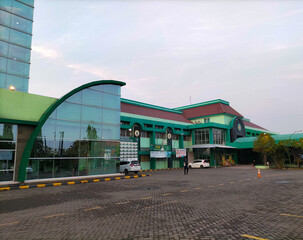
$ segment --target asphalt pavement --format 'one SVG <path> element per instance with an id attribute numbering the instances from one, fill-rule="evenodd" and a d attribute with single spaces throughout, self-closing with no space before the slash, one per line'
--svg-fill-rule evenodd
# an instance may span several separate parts
<path id="1" fill-rule="evenodd" d="M 221 239 L 279 239 L 284 240 L 291 239 L 296 240 L 303 239 L 303 170 L 261 170 L 261 178 L 257 177 L 257 169 L 247 166 L 237 166 L 235 167 L 200 169 L 190 169 L 188 175 L 184 175 L 182 170 L 172 170 L 152 172 L 150 177 L 121 179 L 113 181 L 92 182 L 85 184 L 64 185 L 45 188 L 19 189 L 12 191 L 0 191 L 0 239 Z"/>

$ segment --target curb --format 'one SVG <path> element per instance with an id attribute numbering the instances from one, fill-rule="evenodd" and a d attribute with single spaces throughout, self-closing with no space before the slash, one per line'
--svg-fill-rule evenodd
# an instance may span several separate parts
<path id="1" fill-rule="evenodd" d="M 2 187 L 1 186 L 0 191 L 16 190 L 21 189 L 28 189 L 37 188 L 50 187 L 63 186 L 68 185 L 83 184 L 90 183 L 103 182 L 115 180 L 119 180 L 135 178 L 139 178 L 144 177 L 151 176 L 151 174 L 140 174 L 142 175 L 127 176 L 117 177 L 105 178 L 87 179 L 75 181 L 54 182 L 50 183 L 41 184 L 25 185 L 18 185 Z"/>
<path id="2" fill-rule="evenodd" d="M 148 172 L 157 171 L 172 170 L 179 170 L 184 168 L 167 168 L 165 169 L 154 169 L 144 170 L 140 170 L 140 172 Z"/>

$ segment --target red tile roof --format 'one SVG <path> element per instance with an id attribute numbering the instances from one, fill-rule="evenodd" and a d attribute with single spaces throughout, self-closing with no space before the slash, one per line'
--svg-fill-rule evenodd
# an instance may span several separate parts
<path id="1" fill-rule="evenodd" d="M 214 103 L 216 104 L 211 104 L 197 107 L 191 108 L 186 109 L 182 110 L 184 114 L 185 117 L 189 119 L 192 118 L 201 117 L 210 115 L 226 113 L 229 114 L 236 116 L 243 117 L 243 116 L 231 107 L 228 105 L 220 103 Z"/>
<path id="2" fill-rule="evenodd" d="M 263 130 L 267 130 L 268 132 L 268 130 L 253 123 L 245 121 L 243 121 L 245 126 L 259 129 Z"/>
<path id="3" fill-rule="evenodd" d="M 176 121 L 188 123 L 193 123 L 187 119 L 181 114 L 170 112 L 162 110 L 155 109 L 141 106 L 125 103 L 121 102 L 121 112 L 140 115 L 151 117 L 159 118 Z"/>

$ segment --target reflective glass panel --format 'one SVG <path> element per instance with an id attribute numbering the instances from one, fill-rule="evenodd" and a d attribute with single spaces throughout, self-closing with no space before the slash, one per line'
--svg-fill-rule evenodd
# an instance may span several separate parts
<path id="1" fill-rule="evenodd" d="M 8 59 L 8 63 L 7 72 L 13 74 L 22 75 L 20 76 L 28 77 L 29 75 L 29 66 L 31 66 L 27 63 L 25 63 L 13 60 Z"/>
<path id="2" fill-rule="evenodd" d="M 41 127 L 41 132 L 38 136 L 45 138 L 45 137 L 48 138 L 55 139 L 56 137 L 56 120 L 50 119 L 48 119 L 44 124 L 42 128 Z"/>
<path id="3" fill-rule="evenodd" d="M 102 125 L 100 124 L 85 123 L 81 123 L 81 139 L 101 139 L 101 133 Z"/>
<path id="4" fill-rule="evenodd" d="M 29 6 L 28 6 L 16 1 L 14 1 L 13 4 L 12 12 L 15 14 L 19 15 L 21 16 L 32 20 L 33 18 L 33 8 Z"/>
<path id="5" fill-rule="evenodd" d="M 100 93 L 100 92 L 88 89 L 84 89 L 82 92 L 82 104 L 89 105 L 97 106 L 102 107 L 102 93 Z"/>
<path id="6" fill-rule="evenodd" d="M 114 124 L 119 124 L 120 126 L 120 111 L 111 110 L 105 109 L 103 109 L 103 116 L 102 114 L 103 119 L 103 123 Z"/>
<path id="7" fill-rule="evenodd" d="M 29 92 L 28 91 L 28 83 L 29 79 L 27 78 L 20 77 L 8 74 L 6 77 L 6 88 L 8 89 L 11 85 L 15 86 L 17 91 Z"/>
<path id="8" fill-rule="evenodd" d="M 100 108 L 87 106 L 83 105 L 82 108 L 82 121 L 89 122 L 101 123 L 102 121 L 102 109 Z"/>
<path id="9" fill-rule="evenodd" d="M 80 143 L 80 157 L 104 157 L 104 153 L 103 142 L 99 141 L 82 140 Z"/>
<path id="10" fill-rule="evenodd" d="M 10 34 L 9 41 L 16 44 L 24 46 L 30 48 L 31 46 L 31 42 L 32 38 L 31 35 L 24 33 L 11 29 L 10 30 Z"/>
<path id="11" fill-rule="evenodd" d="M 77 93 L 76 93 L 71 96 L 72 97 L 67 98 L 66 102 L 67 101 L 68 102 L 81 104 L 82 98 L 82 91 Z"/>
<path id="12" fill-rule="evenodd" d="M 0 25 L 0 39 L 8 41 L 9 39 L 9 28 L 5 27 Z"/>
<path id="13" fill-rule="evenodd" d="M 6 72 L 7 70 L 7 63 L 8 59 L 1 57 L 0 58 L 0 71 Z"/>
<path id="14" fill-rule="evenodd" d="M 116 85 L 106 84 L 108 85 L 103 85 L 103 91 L 107 93 L 115 94 L 116 95 L 120 95 L 120 86 Z"/>
<path id="15" fill-rule="evenodd" d="M 3 124 L 0 124 L 0 140 L 15 141 L 16 141 L 17 133 L 17 125 L 9 124 L 5 123 L 1 123 Z"/>
<path id="16" fill-rule="evenodd" d="M 34 6 L 34 0 L 17 0 L 31 6 Z"/>
<path id="17" fill-rule="evenodd" d="M 110 140 L 119 139 L 120 133 L 120 126 L 104 125 L 103 124 L 102 133 L 102 139 L 106 140 Z"/>
<path id="18" fill-rule="evenodd" d="M 75 120 L 80 120 L 81 106 L 82 105 L 76 104 L 65 102 L 63 102 L 57 109 L 57 117 L 58 119 Z"/>
<path id="19" fill-rule="evenodd" d="M 30 49 L 28 49 L 14 45 L 10 44 L 9 46 L 9 50 L 8 55 L 9 57 L 14 59 L 21 60 L 29 62 L 30 60 Z"/>
<path id="20" fill-rule="evenodd" d="M 114 95 L 104 93 L 103 96 L 103 106 L 106 108 L 110 108 L 120 110 L 120 98 Z"/>
<path id="21" fill-rule="evenodd" d="M 5 26 L 10 26 L 11 16 L 11 14 L 4 11 L 0 10 L 0 24 L 7 25 Z"/>
<path id="22" fill-rule="evenodd" d="M 79 139 L 80 137 L 80 122 L 65 121 L 61 120 L 57 120 L 56 130 L 57 138 L 57 139 L 61 138 L 70 139 Z"/>
<path id="23" fill-rule="evenodd" d="M 58 155 L 58 153 L 57 144 L 55 139 L 51 139 L 43 137 L 44 138 L 37 138 L 36 140 L 33 148 L 31 157 L 53 157 L 57 155 Z"/>
<path id="24" fill-rule="evenodd" d="M 10 12 L 12 11 L 12 0 L 1 0 L 0 3 L 0 8 Z"/>
<path id="25" fill-rule="evenodd" d="M 0 54 L 4 56 L 8 56 L 8 48 L 9 44 L 5 42 L 1 41 L 0 42 Z"/>
<path id="26" fill-rule="evenodd" d="M 0 141 L 0 149 L 15 149 L 16 144 L 14 143 L 16 142 L 10 141 L 12 142 L 6 141 Z"/>
<path id="27" fill-rule="evenodd" d="M 60 139 L 57 141 L 58 147 L 58 156 L 61 157 L 77 157 L 79 156 L 79 152 L 80 144 L 79 140 L 72 140 Z"/>
<path id="28" fill-rule="evenodd" d="M 0 88 L 5 88 L 6 86 L 6 74 L 0 73 Z"/>
<path id="29" fill-rule="evenodd" d="M 32 32 L 32 22 L 23 18 L 13 15 L 11 17 L 11 27 L 18 30 L 31 34 Z"/>

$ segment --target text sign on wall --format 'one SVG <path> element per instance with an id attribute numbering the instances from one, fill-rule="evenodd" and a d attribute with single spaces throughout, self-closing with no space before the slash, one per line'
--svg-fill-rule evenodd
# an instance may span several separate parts
<path id="1" fill-rule="evenodd" d="M 169 157 L 171 156 L 171 152 L 163 151 L 150 151 L 150 157 L 153 158 L 164 158 Z"/>
<path id="2" fill-rule="evenodd" d="M 176 156 L 177 158 L 186 157 L 186 149 L 176 149 Z"/>

